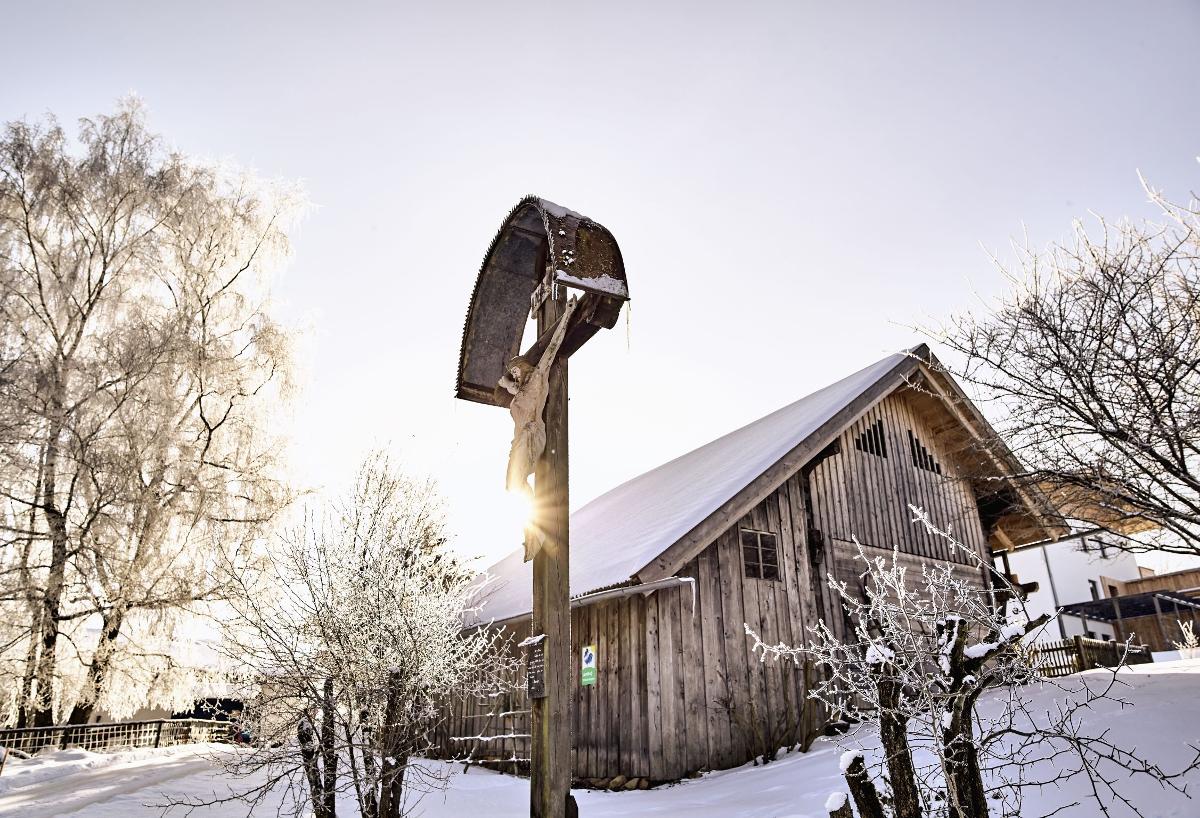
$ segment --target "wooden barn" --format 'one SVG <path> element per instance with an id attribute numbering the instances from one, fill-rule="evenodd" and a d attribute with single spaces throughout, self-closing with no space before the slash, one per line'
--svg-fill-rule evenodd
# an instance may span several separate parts
<path id="1" fill-rule="evenodd" d="M 890 553 L 894 545 L 912 565 L 949 560 L 986 582 L 988 578 L 911 520 L 908 504 L 919 506 L 978 553 L 1044 538 L 1054 523 L 1040 516 L 1034 501 L 996 480 L 1016 468 L 1011 454 L 976 445 L 994 437 L 981 415 L 923 346 L 884 359 L 759 420 L 616 487 L 571 515 L 572 645 L 577 658 L 588 648 L 595 654 L 594 683 L 583 684 L 578 670 L 572 714 L 574 775 L 577 779 L 642 778 L 659 782 L 746 763 L 769 737 L 792 741 L 815 722 L 801 670 L 789 663 L 759 662 L 744 631 L 747 622 L 769 642 L 804 643 L 807 627 L 819 620 L 844 633 L 843 611 L 825 585 L 828 572 L 855 585 L 861 570 L 851 538 L 856 537 L 870 553 Z M 483 700 L 458 700 L 437 739 L 446 754 L 496 760 L 528 757 L 528 704 L 523 690 Z M 493 626 L 511 629 L 517 642 L 528 636 L 532 571 L 518 550 L 488 570 L 496 579 L 482 616 Z"/>

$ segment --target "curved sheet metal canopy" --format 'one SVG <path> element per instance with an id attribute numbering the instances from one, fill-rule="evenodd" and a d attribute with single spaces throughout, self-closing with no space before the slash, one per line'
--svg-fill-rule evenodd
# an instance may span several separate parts
<path id="1" fill-rule="evenodd" d="M 550 270 L 554 283 L 585 291 L 576 319 L 591 328 L 585 335 L 616 325 L 622 303 L 630 298 L 620 249 L 609 230 L 584 216 L 535 196 L 527 196 L 513 208 L 491 243 L 477 277 L 465 323 L 459 363 L 455 397 L 492 405 L 504 405 L 507 395 L 497 394 L 497 385 L 510 361 L 517 356 L 534 294 Z M 564 344 L 564 354 L 569 354 L 585 340 L 575 333 L 575 342 Z"/>

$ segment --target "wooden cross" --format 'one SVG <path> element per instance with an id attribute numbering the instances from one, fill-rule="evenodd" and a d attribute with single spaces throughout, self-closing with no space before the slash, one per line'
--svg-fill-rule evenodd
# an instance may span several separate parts
<path id="1" fill-rule="evenodd" d="M 614 326 L 628 293 L 620 251 L 612 235 L 598 223 L 541 199 L 527 196 L 512 211 L 491 245 L 477 280 L 464 332 L 456 394 L 459 398 L 506 407 L 514 394 L 502 386 L 516 358 L 535 367 L 557 336 L 562 342 L 551 361 L 544 410 L 545 446 L 534 466 L 532 536 L 539 538 L 533 552 L 532 637 L 542 636 L 537 648 L 544 659 L 544 695 L 531 698 L 531 815 L 535 818 L 573 818 L 578 813 L 569 792 L 572 771 L 571 710 L 574 689 L 570 607 L 569 555 L 568 358 L 600 329 Z M 538 338 L 529 349 L 516 356 L 530 307 L 535 317 Z M 568 288 L 584 292 L 574 310 L 568 310 Z"/>

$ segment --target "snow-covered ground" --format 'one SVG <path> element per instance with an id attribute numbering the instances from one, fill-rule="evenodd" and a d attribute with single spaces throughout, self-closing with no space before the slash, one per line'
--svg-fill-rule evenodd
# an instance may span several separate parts
<path id="1" fill-rule="evenodd" d="M 11 760 L 0 778 L 0 817 L 45 818 L 70 815 L 97 818 L 148 818 L 159 814 L 166 799 L 227 794 L 230 783 L 213 762 L 212 753 L 237 752 L 230 747 L 198 746 L 100 755 L 71 750 L 29 760 Z M 615 793 L 576 791 L 581 813 L 588 818 L 614 818 L 627 815 L 682 816 L 689 818 L 826 818 L 824 802 L 831 791 L 843 788 L 838 770 L 839 748 L 821 743 L 808 754 L 788 756 L 765 767 L 744 767 L 653 790 Z M 1187 744 L 1200 745 L 1200 659 L 1133 667 L 1121 673 L 1128 687 L 1123 694 L 1135 707 L 1102 706 L 1088 725 L 1093 733 L 1109 727 L 1117 741 L 1174 770 L 1192 757 Z M 416 812 L 429 818 L 456 816 L 514 817 L 527 815 L 528 782 L 477 768 L 465 774 L 455 765 L 447 792 L 427 795 Z M 1146 781 L 1130 782 L 1126 788 L 1148 818 L 1198 818 L 1200 803 Z M 1079 780 L 1069 787 L 1041 793 L 1026 803 L 1028 816 L 1037 816 L 1081 798 L 1087 785 Z M 231 804 L 196 812 L 197 818 L 239 818 L 247 814 L 246 806 Z M 1059 812 L 1060 818 L 1089 818 L 1098 814 L 1094 805 L 1086 804 Z M 1063 693 L 1049 687 L 1036 695 L 1048 704 Z M 261 805 L 253 812 L 256 816 L 276 814 L 271 804 Z M 1200 796 L 1200 773 L 1188 778 Z M 1118 805 L 1112 809 L 1116 818 L 1131 814 Z M 1062 681 L 1077 686 L 1082 676 Z"/>

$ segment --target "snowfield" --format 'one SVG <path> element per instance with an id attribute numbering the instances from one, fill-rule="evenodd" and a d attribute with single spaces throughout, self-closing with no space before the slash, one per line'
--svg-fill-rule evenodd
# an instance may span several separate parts
<path id="1" fill-rule="evenodd" d="M 28 760 L 12 759 L 0 777 L 0 817 L 47 818 L 72 815 L 100 818 L 147 818 L 161 814 L 166 799 L 228 794 L 231 783 L 214 763 L 214 754 L 237 752 L 234 748 L 216 745 L 195 746 L 105 754 L 66 750 Z M 747 766 L 652 790 L 614 793 L 579 790 L 575 794 L 585 818 L 615 818 L 628 815 L 759 818 L 828 818 L 825 806 L 832 792 L 843 790 L 838 761 L 845 749 L 862 747 L 869 757 L 875 748 L 867 736 L 865 741 L 845 744 L 819 743 L 808 755 L 791 754 L 765 767 Z M 1087 725 L 1093 734 L 1108 727 L 1118 741 L 1175 771 L 1193 756 L 1187 745 L 1200 745 L 1200 659 L 1131 667 L 1120 674 L 1128 687 L 1123 695 L 1135 706 L 1122 709 L 1105 702 Z M 435 818 L 454 816 L 522 817 L 527 815 L 527 781 L 475 768 L 464 774 L 460 765 L 448 765 L 452 772 L 448 790 L 423 797 L 414 814 Z M 1128 783 L 1125 790 L 1150 818 L 1198 818 L 1200 803 L 1170 791 L 1147 779 Z M 1045 791 L 1027 799 L 1025 815 L 1034 818 L 1084 797 L 1087 785 L 1077 779 L 1070 787 Z M 228 804 L 192 813 L 198 818 L 232 818 L 248 815 L 246 805 Z M 1062 818 L 1090 818 L 1099 814 L 1094 805 L 1085 803 L 1057 813 Z M 1051 705 L 1063 692 L 1048 687 L 1034 694 L 1039 704 Z M 1099 681 L 1095 672 L 1061 680 L 1076 687 L 1084 680 Z M 253 815 L 274 815 L 281 800 L 255 809 Z M 1200 792 L 1200 773 L 1189 775 L 1189 790 Z M 1111 808 L 1116 818 L 1132 814 L 1120 804 Z M 353 815 L 351 803 L 341 814 Z"/>

